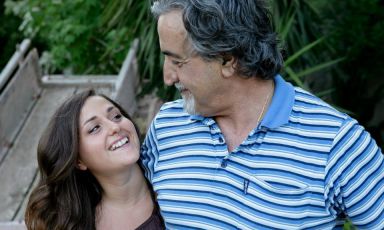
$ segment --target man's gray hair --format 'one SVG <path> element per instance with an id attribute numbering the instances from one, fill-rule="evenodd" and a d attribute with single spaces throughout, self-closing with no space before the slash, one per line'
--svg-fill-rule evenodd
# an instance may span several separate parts
<path id="1" fill-rule="evenodd" d="M 184 25 L 187 32 L 187 36 L 194 51 L 203 58 L 207 60 L 224 60 L 224 62 L 230 57 L 234 57 L 237 63 L 237 67 L 236 71 L 241 75 L 247 77 L 260 77 L 264 79 L 270 79 L 280 72 L 283 66 L 283 59 L 279 45 L 279 41 L 276 34 L 273 29 L 270 12 L 268 8 L 265 0 L 158 0 L 153 3 L 151 10 L 156 20 L 162 15 L 178 9 L 182 12 Z"/>

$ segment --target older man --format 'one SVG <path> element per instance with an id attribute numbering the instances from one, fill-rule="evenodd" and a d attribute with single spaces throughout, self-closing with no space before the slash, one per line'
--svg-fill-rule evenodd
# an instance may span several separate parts
<path id="1" fill-rule="evenodd" d="M 160 46 L 164 57 L 164 84 L 176 86 L 184 99 L 166 103 L 154 119 L 142 148 L 142 159 L 146 174 L 153 186 L 167 227 L 171 229 L 305 229 L 331 229 L 342 226 L 342 217 L 346 216 L 360 229 L 384 229 L 384 164 L 383 155 L 373 139 L 355 120 L 333 108 L 313 95 L 284 81 L 278 73 L 284 64 L 265 2 L 261 0 L 245 0 L 241 1 L 225 0 L 160 0 L 153 3 L 152 12 L 157 20 Z"/>

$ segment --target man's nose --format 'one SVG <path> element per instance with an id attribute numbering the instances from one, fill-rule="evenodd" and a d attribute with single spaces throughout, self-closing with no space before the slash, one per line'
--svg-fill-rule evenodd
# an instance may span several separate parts
<path id="1" fill-rule="evenodd" d="M 166 61 L 164 62 L 163 71 L 163 79 L 165 84 L 169 86 L 171 86 L 173 85 L 179 81 L 177 73 L 170 65 L 169 67 L 168 61 Z"/>

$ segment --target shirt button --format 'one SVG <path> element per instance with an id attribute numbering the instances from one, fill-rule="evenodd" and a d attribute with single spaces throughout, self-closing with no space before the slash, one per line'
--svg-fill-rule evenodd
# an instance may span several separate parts
<path id="1" fill-rule="evenodd" d="M 219 142 L 222 143 L 224 142 L 224 139 L 221 137 L 219 137 Z"/>
<path id="2" fill-rule="evenodd" d="M 226 168 L 227 164 L 227 160 L 225 159 L 223 159 L 221 163 L 221 167 L 224 168 Z"/>

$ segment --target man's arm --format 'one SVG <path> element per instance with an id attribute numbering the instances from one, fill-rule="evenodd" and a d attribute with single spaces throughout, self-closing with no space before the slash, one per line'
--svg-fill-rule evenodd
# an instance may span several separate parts
<path id="1" fill-rule="evenodd" d="M 344 212 L 358 229 L 384 229 L 384 158 L 382 152 L 368 132 L 353 119 L 347 118 L 335 139 L 328 161 L 326 169 L 326 185 L 325 192 L 326 206 L 335 216 L 340 212 Z"/>

